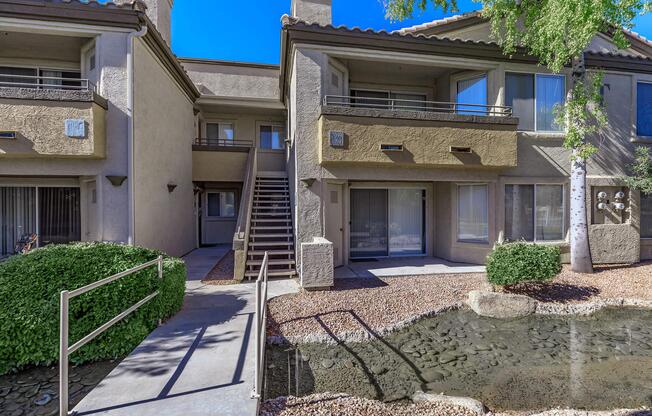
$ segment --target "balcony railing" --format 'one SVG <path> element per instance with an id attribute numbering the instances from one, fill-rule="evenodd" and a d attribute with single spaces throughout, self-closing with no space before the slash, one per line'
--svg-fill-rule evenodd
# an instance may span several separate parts
<path id="1" fill-rule="evenodd" d="M 66 90 L 95 91 L 97 87 L 87 79 L 59 77 L 18 75 L 10 74 L 0 74 L 0 87 L 6 87 L 21 88 L 45 90 L 45 89 Z"/>
<path id="2" fill-rule="evenodd" d="M 487 105 L 475 104 L 446 102 L 419 100 L 413 100 L 386 98 L 356 97 L 351 96 L 326 95 L 322 103 L 327 106 L 332 106 L 352 108 L 364 108 L 384 110 L 403 111 L 416 111 L 442 113 L 466 115 L 491 116 L 495 116 L 508 117 L 512 116 L 512 108 L 508 106 Z"/>
<path id="3" fill-rule="evenodd" d="M 195 146 L 218 147 L 247 147 L 249 148 L 254 147 L 254 142 L 251 140 L 235 140 L 227 139 L 205 138 L 195 138 L 193 145 Z"/>

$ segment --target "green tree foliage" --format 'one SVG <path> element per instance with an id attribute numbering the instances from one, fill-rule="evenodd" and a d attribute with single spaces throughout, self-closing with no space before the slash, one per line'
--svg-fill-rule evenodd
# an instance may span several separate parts
<path id="1" fill-rule="evenodd" d="M 635 151 L 635 161 L 629 167 L 632 176 L 629 176 L 624 179 L 627 185 L 631 188 L 639 191 L 647 195 L 652 195 L 652 156 L 649 149 L 644 146 L 638 146 Z"/>
<path id="2" fill-rule="evenodd" d="M 28 254 L 15 256 L 0 264 L 0 346 L 0 374 L 31 365 L 50 365 L 58 360 L 59 320 L 60 291 L 73 290 L 154 259 L 161 253 L 144 248 L 108 243 L 76 243 L 67 245 L 53 245 L 34 250 Z M 164 258 L 164 278 L 160 280 L 155 266 L 141 271 L 71 299 L 70 304 L 70 345 L 145 297 L 158 290 L 158 296 L 73 354 L 69 359 L 75 364 L 124 356 L 136 347 L 157 325 L 158 319 L 166 319 L 178 311 L 182 305 L 185 286 L 185 264 L 179 258 Z"/>

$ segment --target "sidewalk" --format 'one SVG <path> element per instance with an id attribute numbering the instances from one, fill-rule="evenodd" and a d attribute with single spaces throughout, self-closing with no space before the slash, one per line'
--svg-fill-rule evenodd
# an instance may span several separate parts
<path id="1" fill-rule="evenodd" d="M 226 252 L 223 247 L 197 249 L 185 257 L 188 268 L 188 279 L 184 306 L 178 314 L 153 332 L 88 395 L 74 409 L 77 415 L 145 416 L 244 415 L 255 415 L 257 401 L 250 398 L 254 375 L 254 333 L 255 287 L 253 283 L 225 286 L 204 285 L 200 281 Z M 299 291 L 295 280 L 270 281 L 269 297 Z"/>

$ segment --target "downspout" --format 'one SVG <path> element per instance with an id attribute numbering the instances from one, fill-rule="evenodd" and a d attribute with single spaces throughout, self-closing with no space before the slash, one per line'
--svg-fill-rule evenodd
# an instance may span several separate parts
<path id="1" fill-rule="evenodd" d="M 134 120 L 133 122 L 134 113 L 133 109 L 134 103 L 134 39 L 146 35 L 147 31 L 147 25 L 144 25 L 139 32 L 129 32 L 127 42 L 127 65 L 128 89 L 127 93 L 128 101 L 127 105 L 128 119 L 127 139 L 128 179 L 128 245 L 135 245 L 135 212 L 134 161 L 134 153 L 135 149 L 134 140 Z"/>

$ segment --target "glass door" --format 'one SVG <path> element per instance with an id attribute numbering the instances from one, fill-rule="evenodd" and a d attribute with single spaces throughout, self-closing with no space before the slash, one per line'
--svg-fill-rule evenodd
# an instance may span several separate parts
<path id="1" fill-rule="evenodd" d="M 36 189 L 28 187 L 0 187 L 0 258 L 14 253 L 15 244 L 25 235 L 37 232 L 36 226 Z"/>
<path id="2" fill-rule="evenodd" d="M 421 189 L 389 189 L 389 256 L 402 256 L 423 254 L 425 250 L 424 226 L 425 204 L 424 197 L 425 191 Z"/>
<path id="3" fill-rule="evenodd" d="M 388 193 L 386 189 L 351 189 L 351 197 L 350 254 L 350 258 L 363 258 L 384 257 L 388 255 L 388 237 L 387 228 L 388 212 L 387 195 Z"/>

